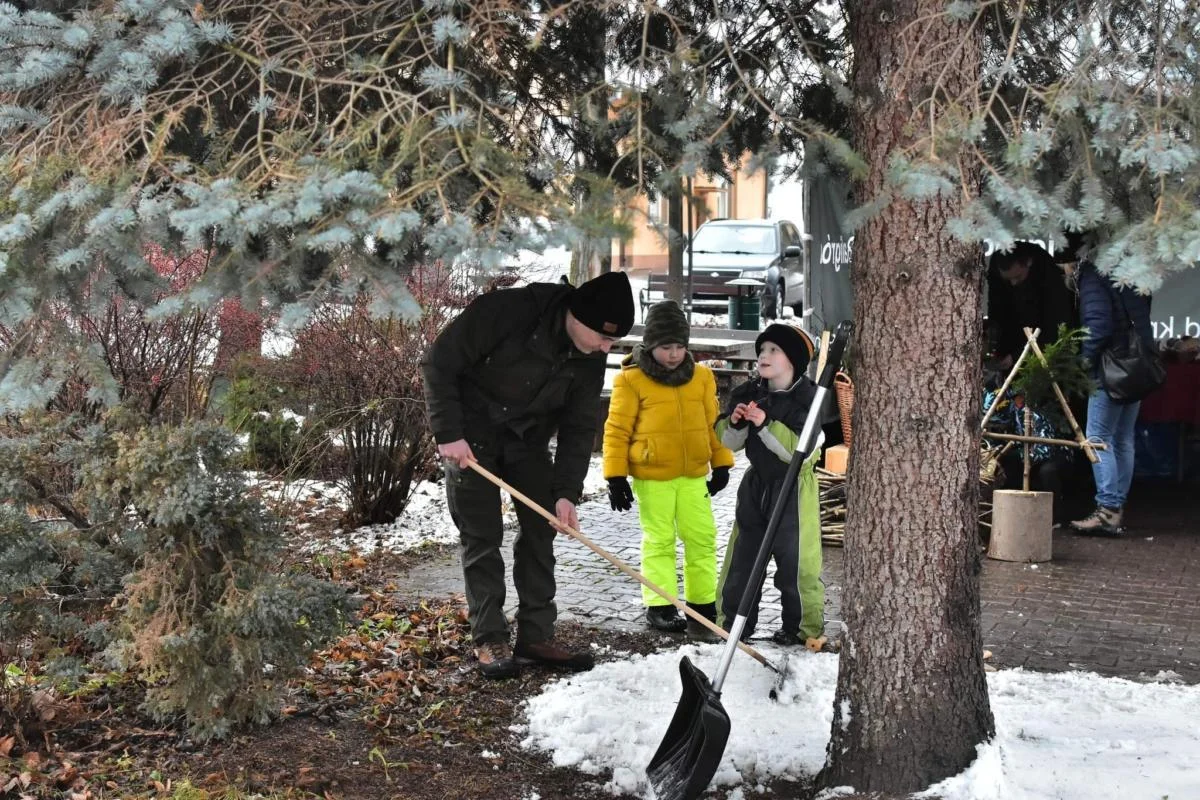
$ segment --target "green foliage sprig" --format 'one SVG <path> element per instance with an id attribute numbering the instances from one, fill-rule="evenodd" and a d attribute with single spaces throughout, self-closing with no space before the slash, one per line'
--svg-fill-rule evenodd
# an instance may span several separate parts
<path id="1" fill-rule="evenodd" d="M 1081 354 L 1081 345 L 1087 335 L 1087 328 L 1070 328 L 1064 324 L 1059 326 L 1057 339 L 1043 349 L 1046 364 L 1031 353 L 1021 365 L 1011 385 L 1015 393 L 1023 395 L 1027 404 L 1032 408 L 1049 419 L 1056 428 L 1066 430 L 1069 426 L 1054 391 L 1055 383 L 1067 399 L 1075 397 L 1086 397 L 1094 391 L 1096 385 Z"/>

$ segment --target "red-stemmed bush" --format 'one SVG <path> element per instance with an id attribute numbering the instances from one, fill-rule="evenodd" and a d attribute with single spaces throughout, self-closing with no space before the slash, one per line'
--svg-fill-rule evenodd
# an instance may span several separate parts
<path id="1" fill-rule="evenodd" d="M 295 393 L 303 398 L 307 411 L 306 442 L 318 436 L 326 449 L 322 462 L 332 465 L 349 496 L 348 525 L 393 522 L 405 509 L 414 483 L 431 475 L 436 467 L 436 453 L 425 410 L 420 361 L 428 346 L 467 299 L 446 270 L 432 268 L 416 271 L 408 278 L 408 287 L 423 310 L 421 318 L 409 323 L 393 317 L 378 320 L 368 313 L 366 301 L 320 307 L 309 324 L 296 335 L 295 347 L 289 359 Z"/>

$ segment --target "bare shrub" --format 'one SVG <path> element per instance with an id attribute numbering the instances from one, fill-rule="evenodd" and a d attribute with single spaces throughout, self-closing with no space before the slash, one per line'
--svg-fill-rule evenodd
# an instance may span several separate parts
<path id="1" fill-rule="evenodd" d="M 332 463 L 350 498 L 347 524 L 374 524 L 394 521 L 405 509 L 413 483 L 429 476 L 435 468 L 436 451 L 426 417 L 419 363 L 424 351 L 465 301 L 465 294 L 444 269 L 416 270 L 408 279 L 409 289 L 425 311 L 418 321 L 407 324 L 393 317 L 375 320 L 361 301 L 351 305 L 328 305 L 319 310 L 310 324 L 297 334 L 295 350 L 289 359 L 294 385 L 307 405 L 309 440 L 318 435 L 327 447 L 326 461 Z"/>

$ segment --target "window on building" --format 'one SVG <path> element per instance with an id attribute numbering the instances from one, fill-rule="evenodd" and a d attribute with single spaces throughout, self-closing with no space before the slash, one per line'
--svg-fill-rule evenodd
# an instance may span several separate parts
<path id="1" fill-rule="evenodd" d="M 664 199 L 661 194 L 648 198 L 647 210 L 648 220 L 651 224 L 664 222 L 664 218 L 666 211 Z"/>
<path id="2" fill-rule="evenodd" d="M 730 190 L 729 182 L 724 178 L 720 176 L 714 176 L 712 181 L 713 191 L 715 195 L 715 215 L 718 219 L 731 217 Z"/>

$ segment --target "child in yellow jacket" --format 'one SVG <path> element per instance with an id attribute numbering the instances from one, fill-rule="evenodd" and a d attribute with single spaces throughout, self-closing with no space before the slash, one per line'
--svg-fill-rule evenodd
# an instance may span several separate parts
<path id="1" fill-rule="evenodd" d="M 684 544 L 684 596 L 689 606 L 710 620 L 716 618 L 716 528 L 709 497 L 727 486 L 734 453 L 720 442 L 714 429 L 718 414 L 716 383 L 712 370 L 696 363 L 687 349 L 690 327 L 681 307 L 672 300 L 653 305 L 647 313 L 643 340 L 625 360 L 615 379 L 603 439 L 603 467 L 613 510 L 628 511 L 636 495 L 642 529 L 641 570 L 650 581 L 674 593 L 678 584 L 676 569 L 676 538 Z M 648 624 L 661 631 L 704 633 L 703 627 L 684 619 L 673 605 L 644 587 L 642 591 Z"/>

